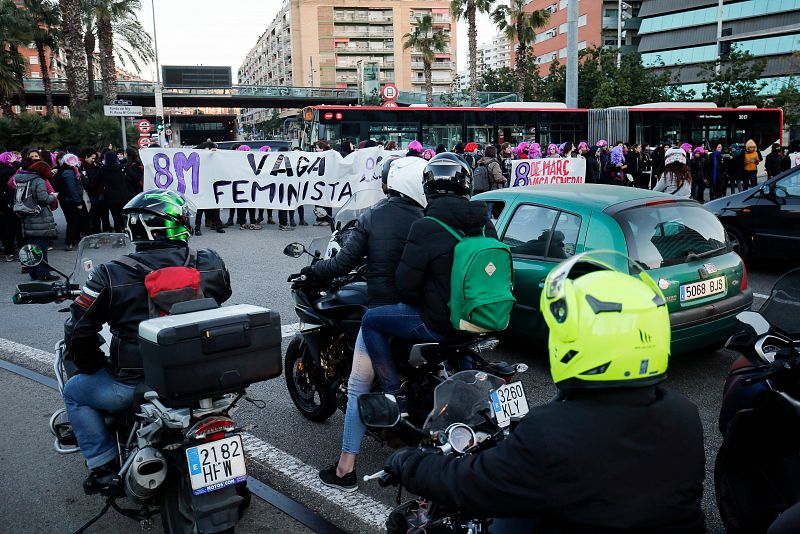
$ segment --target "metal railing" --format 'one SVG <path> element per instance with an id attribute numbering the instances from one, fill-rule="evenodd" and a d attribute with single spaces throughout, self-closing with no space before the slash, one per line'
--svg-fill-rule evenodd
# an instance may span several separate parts
<path id="1" fill-rule="evenodd" d="M 433 107 L 467 107 L 471 106 L 470 96 L 468 92 L 456 92 L 454 93 L 434 93 L 433 98 Z M 517 93 L 493 92 L 478 92 L 478 106 L 482 107 L 492 103 L 510 101 L 518 101 Z M 408 105 L 413 104 L 427 104 L 425 92 L 414 92 L 400 91 L 396 101 L 400 104 Z"/>

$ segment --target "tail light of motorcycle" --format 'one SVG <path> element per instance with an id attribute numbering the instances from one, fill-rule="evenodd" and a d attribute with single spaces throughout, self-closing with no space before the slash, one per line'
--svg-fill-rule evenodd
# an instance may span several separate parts
<path id="1" fill-rule="evenodd" d="M 235 422 L 229 418 L 221 416 L 213 416 L 201 420 L 188 430 L 186 434 L 187 438 L 195 440 L 213 441 L 224 437 L 225 433 L 232 431 L 236 428 Z"/>
<path id="2" fill-rule="evenodd" d="M 743 261 L 742 266 L 742 273 L 741 286 L 741 290 L 745 290 L 748 286 L 748 283 L 747 270 L 745 265 Z"/>

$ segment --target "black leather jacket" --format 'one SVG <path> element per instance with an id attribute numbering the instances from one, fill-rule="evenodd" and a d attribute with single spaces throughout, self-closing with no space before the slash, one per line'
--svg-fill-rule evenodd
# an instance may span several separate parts
<path id="1" fill-rule="evenodd" d="M 401 478 L 404 485 L 412 493 L 465 510 L 480 517 L 523 517 L 539 519 L 536 533 L 602 534 L 611 533 L 687 534 L 705 532 L 704 516 L 701 507 L 705 462 L 702 427 L 697 407 L 680 394 L 660 387 L 652 386 L 634 389 L 578 392 L 564 400 L 533 408 L 510 435 L 496 446 L 481 453 L 460 458 L 416 452 L 403 463 Z"/>
<path id="2" fill-rule="evenodd" d="M 70 307 L 70 315 L 65 324 L 65 342 L 69 353 L 80 372 L 92 374 L 106 364 L 114 379 L 135 384 L 141 379 L 143 371 L 138 348 L 138 326 L 140 322 L 149 318 L 148 298 L 144 283 L 145 273 L 113 261 L 95 267 L 79 296 Z M 220 305 L 231 296 L 230 277 L 224 263 L 217 253 L 208 249 L 196 250 L 197 258 L 196 267 L 201 273 L 201 288 L 205 297 L 214 298 Z M 154 244 L 137 245 L 137 251 L 129 256 L 155 269 L 184 265 L 188 249 L 184 244 Z M 98 334 L 105 323 L 109 324 L 113 336 L 110 349 L 110 359 L 107 363 L 105 356 L 98 346 Z"/>
<path id="3" fill-rule="evenodd" d="M 314 274 L 323 278 L 332 278 L 346 274 L 363 262 L 365 255 L 367 259 L 367 284 L 370 307 L 401 302 L 395 278 L 395 274 L 403 252 L 411 225 L 423 216 L 422 208 L 411 200 L 401 196 L 391 196 L 363 214 L 351 232 L 341 250 L 333 258 L 315 263 L 312 267 Z"/>

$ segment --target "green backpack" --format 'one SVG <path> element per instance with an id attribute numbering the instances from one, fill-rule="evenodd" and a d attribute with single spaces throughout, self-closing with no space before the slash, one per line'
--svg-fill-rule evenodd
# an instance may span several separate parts
<path id="1" fill-rule="evenodd" d="M 457 330 L 478 333 L 504 330 L 508 326 L 515 299 L 512 293 L 513 283 L 513 272 L 511 251 L 507 245 L 494 238 L 485 236 L 485 227 L 482 235 L 470 237 L 464 236 L 443 222 L 433 217 L 426 217 L 438 223 L 459 241 L 453 252 L 453 265 L 451 273 L 451 295 L 449 305 L 451 312 L 451 324 Z"/>

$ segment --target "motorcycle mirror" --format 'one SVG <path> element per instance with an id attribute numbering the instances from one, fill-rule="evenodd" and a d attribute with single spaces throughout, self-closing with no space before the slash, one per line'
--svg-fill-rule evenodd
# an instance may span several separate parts
<path id="1" fill-rule="evenodd" d="M 771 327 L 770 324 L 760 313 L 751 311 L 744 311 L 736 315 L 736 319 L 740 326 L 750 335 L 759 337 L 768 333 Z"/>
<path id="2" fill-rule="evenodd" d="M 291 257 L 298 258 L 306 252 L 304 245 L 300 243 L 294 242 L 286 246 L 283 252 L 286 255 Z"/>
<path id="3" fill-rule="evenodd" d="M 27 267 L 34 267 L 40 265 L 44 260 L 44 251 L 37 245 L 27 245 L 19 249 L 18 254 L 19 260 L 21 264 Z"/>
<path id="4" fill-rule="evenodd" d="M 772 192 L 771 185 L 767 184 L 764 184 L 761 188 L 761 194 L 768 197 L 772 195 Z"/>
<path id="5" fill-rule="evenodd" d="M 358 399 L 358 407 L 360 418 L 365 425 L 371 427 L 385 428 L 394 427 L 400 421 L 401 415 L 396 399 L 393 395 L 382 393 L 370 393 L 362 394 Z"/>

